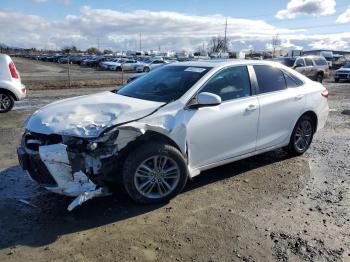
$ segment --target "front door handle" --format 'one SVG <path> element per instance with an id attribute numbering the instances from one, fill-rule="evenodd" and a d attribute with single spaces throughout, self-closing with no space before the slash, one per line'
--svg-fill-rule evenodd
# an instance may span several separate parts
<path id="1" fill-rule="evenodd" d="M 252 104 L 250 105 L 246 108 L 246 111 L 253 111 L 257 109 L 257 106 Z"/>
<path id="2" fill-rule="evenodd" d="M 303 97 L 303 95 L 301 94 L 299 94 L 295 96 L 296 101 L 297 100 L 301 100 Z"/>

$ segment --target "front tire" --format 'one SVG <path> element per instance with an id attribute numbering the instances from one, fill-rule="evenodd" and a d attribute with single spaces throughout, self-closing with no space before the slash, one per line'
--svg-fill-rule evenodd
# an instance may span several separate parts
<path id="1" fill-rule="evenodd" d="M 14 104 L 14 99 L 9 93 L 0 91 L 0 113 L 5 113 L 9 111 L 13 108 Z"/>
<path id="2" fill-rule="evenodd" d="M 289 145 L 284 149 L 291 155 L 296 156 L 301 155 L 305 153 L 309 147 L 312 141 L 315 130 L 315 124 L 313 120 L 310 116 L 306 115 L 303 115 L 298 121 L 295 126 L 292 133 Z"/>
<path id="3" fill-rule="evenodd" d="M 339 82 L 339 78 L 335 78 L 334 80 L 336 84 L 337 83 Z"/>
<path id="4" fill-rule="evenodd" d="M 151 70 L 150 69 L 149 67 L 145 67 L 143 71 L 147 73 Z"/>
<path id="5" fill-rule="evenodd" d="M 188 174 L 186 162 L 179 150 L 172 146 L 167 144 L 157 143 L 146 143 L 138 147 L 132 152 L 129 155 L 125 161 L 123 169 L 123 183 L 126 190 L 131 198 L 138 203 L 148 204 L 166 202 L 168 201 L 182 191 L 187 181 Z"/>

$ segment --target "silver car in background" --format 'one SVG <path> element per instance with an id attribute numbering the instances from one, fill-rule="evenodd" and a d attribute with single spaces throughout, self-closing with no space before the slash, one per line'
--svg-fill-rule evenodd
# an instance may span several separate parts
<path id="1" fill-rule="evenodd" d="M 324 57 L 320 56 L 304 56 L 302 57 L 298 57 L 295 62 L 293 68 L 298 72 L 302 74 L 315 81 L 322 83 L 323 79 L 329 77 L 330 73 L 329 65 L 327 61 Z"/>

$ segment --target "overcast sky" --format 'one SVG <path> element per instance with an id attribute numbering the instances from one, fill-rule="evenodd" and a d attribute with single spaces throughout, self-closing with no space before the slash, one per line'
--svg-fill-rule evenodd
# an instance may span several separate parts
<path id="1" fill-rule="evenodd" d="M 199 46 L 206 46 L 211 37 L 224 34 L 225 21 L 227 18 L 228 24 L 227 34 L 230 41 L 230 49 L 237 51 L 244 49 L 252 49 L 261 50 L 270 47 L 273 35 L 279 34 L 284 49 L 329 49 L 350 50 L 350 0 L 246 0 L 242 1 L 222 0 L 149 0 L 145 1 L 133 0 L 91 0 L 87 1 L 73 0 L 0 0 L 0 42 L 11 46 L 59 49 L 65 46 L 74 45 L 81 49 L 85 49 L 91 46 L 98 46 L 102 49 L 118 50 L 122 49 L 135 50 L 139 49 L 139 33 L 141 36 L 143 49 L 180 50 L 197 50 Z"/>

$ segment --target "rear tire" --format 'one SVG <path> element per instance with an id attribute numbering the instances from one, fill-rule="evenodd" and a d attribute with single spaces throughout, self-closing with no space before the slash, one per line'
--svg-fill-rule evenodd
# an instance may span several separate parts
<path id="1" fill-rule="evenodd" d="M 295 126 L 292 133 L 289 144 L 288 146 L 284 148 L 286 152 L 293 156 L 298 156 L 304 154 L 307 150 L 311 144 L 315 130 L 315 124 L 313 120 L 310 116 L 306 115 L 303 115 L 298 121 Z"/>
<path id="2" fill-rule="evenodd" d="M 318 73 L 316 77 L 316 81 L 320 83 L 324 82 L 323 81 L 323 75 L 320 73 Z"/>
<path id="3" fill-rule="evenodd" d="M 120 72 L 121 70 L 122 72 L 122 68 L 120 67 L 116 67 L 116 71 Z"/>
<path id="4" fill-rule="evenodd" d="M 126 190 L 131 198 L 138 203 L 148 204 L 166 202 L 168 201 L 182 191 L 187 181 L 188 174 L 186 162 L 179 150 L 170 145 L 156 142 L 150 142 L 139 146 L 129 154 L 125 161 L 123 169 L 123 183 Z"/>
<path id="5" fill-rule="evenodd" d="M 0 113 L 5 113 L 9 111 L 13 108 L 14 104 L 14 99 L 11 94 L 8 93 L 3 91 L 0 91 Z"/>
<path id="6" fill-rule="evenodd" d="M 334 80 L 336 84 L 337 83 L 339 82 L 339 78 L 335 78 Z"/>

